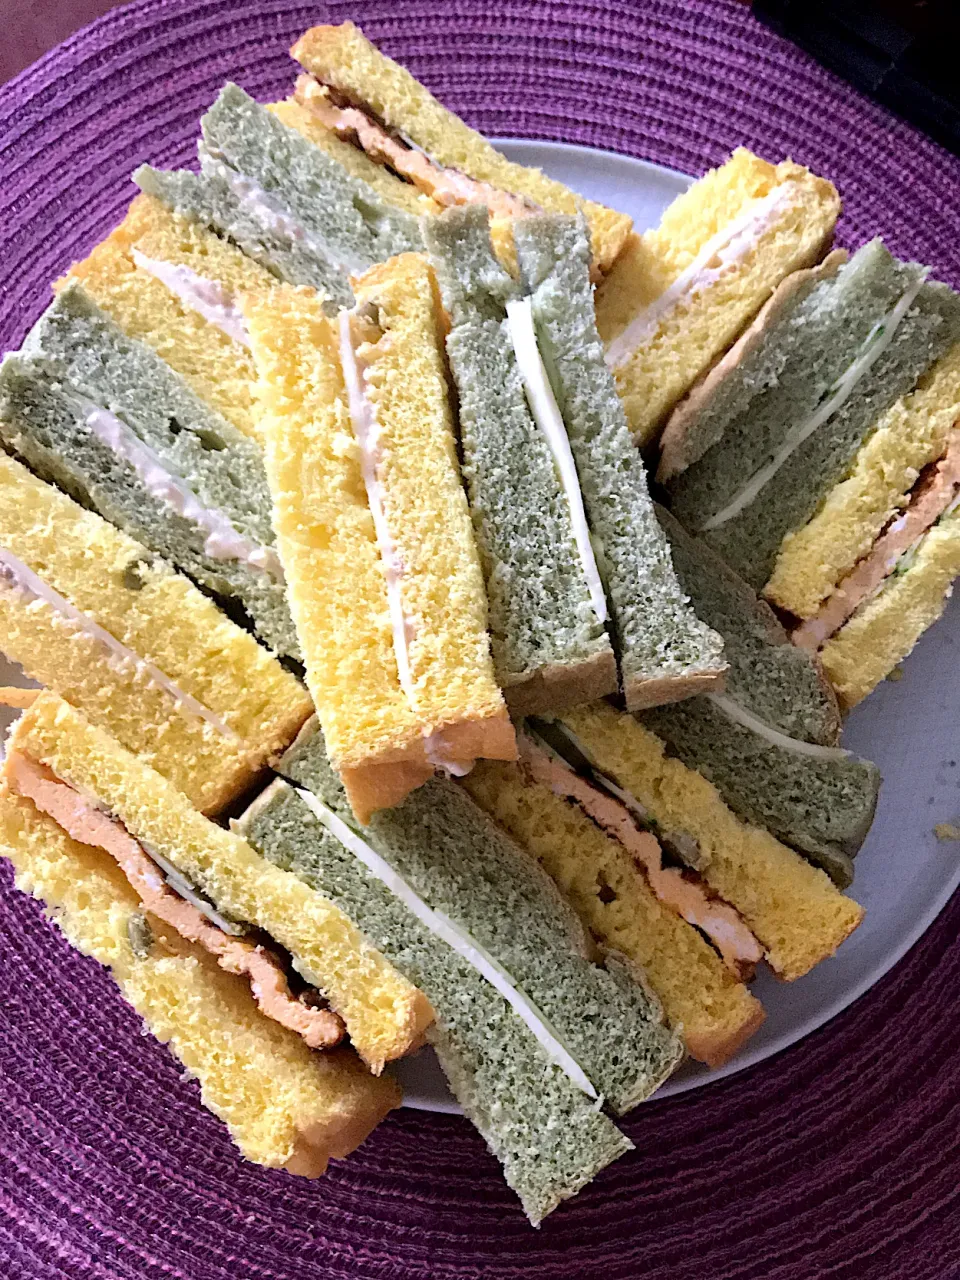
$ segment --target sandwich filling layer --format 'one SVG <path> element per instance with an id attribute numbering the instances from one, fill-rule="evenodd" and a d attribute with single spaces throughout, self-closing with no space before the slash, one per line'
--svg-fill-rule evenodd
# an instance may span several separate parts
<path id="1" fill-rule="evenodd" d="M 276 552 L 242 535 L 222 510 L 204 506 L 183 480 L 169 471 L 155 452 L 147 445 L 117 416 L 89 401 L 83 401 L 79 407 L 84 426 L 119 457 L 133 468 L 147 492 L 164 503 L 185 519 L 195 524 L 205 533 L 204 553 L 215 560 L 231 560 L 266 573 L 277 581 L 283 581 L 283 570 Z"/>
<path id="2" fill-rule="evenodd" d="M 535 1038 L 550 1062 L 557 1066 L 580 1091 L 601 1104 L 602 1100 L 584 1071 L 536 1006 L 516 985 L 510 975 L 488 951 L 444 912 L 430 907 L 398 872 L 335 813 L 311 792 L 297 786 L 296 792 L 321 824 L 435 936 L 448 946 L 498 992 Z"/>
<path id="3" fill-rule="evenodd" d="M 348 273 L 363 271 L 369 264 L 367 260 L 342 252 L 335 252 L 329 244 L 312 233 L 286 209 L 277 197 L 264 189 L 252 178 L 237 172 L 213 149 L 201 147 L 203 171 L 222 181 L 235 197 L 243 211 L 264 231 L 273 235 L 295 247 L 301 246 L 313 255 Z"/>
<path id="4" fill-rule="evenodd" d="M 240 741 L 240 736 L 220 716 L 177 685 L 157 667 L 117 640 L 112 634 L 70 603 L 24 563 L 6 549 L 0 549 L 0 582 L 14 590 L 28 606 L 37 603 L 49 607 L 54 613 L 99 644 L 122 672 L 134 669 L 138 675 L 165 691 L 185 711 L 203 720 L 219 733 L 231 740 Z"/>
<path id="5" fill-rule="evenodd" d="M 791 427 L 779 449 L 768 463 L 755 472 L 727 504 L 702 524 L 702 530 L 712 530 L 726 523 L 738 515 L 755 500 L 761 491 L 800 446 L 843 407 L 854 393 L 857 386 L 892 342 L 898 327 L 912 305 L 926 279 L 925 271 L 904 293 L 893 308 L 875 325 L 862 344 L 855 358 L 837 381 L 828 390 L 825 398 L 815 411 Z"/>
<path id="6" fill-rule="evenodd" d="M 687 268 L 656 298 L 645 308 L 608 344 L 605 361 L 613 371 L 625 364 L 638 349 L 653 338 L 664 316 L 683 301 L 698 296 L 722 277 L 734 271 L 742 260 L 755 246 L 760 237 L 775 223 L 780 214 L 797 199 L 795 184 L 784 181 L 762 197 L 749 202 L 739 214 L 719 230 L 703 247 Z"/>
<path id="7" fill-rule="evenodd" d="M 102 849 L 114 859 L 141 900 L 142 910 L 171 926 L 182 937 L 213 955 L 224 970 L 247 978 L 257 1006 L 265 1016 L 301 1036 L 310 1048 L 330 1048 L 344 1037 L 344 1025 L 336 1013 L 293 996 L 285 967 L 277 955 L 249 936 L 249 928 L 230 922 L 183 883 L 180 873 L 171 875 L 157 856 L 150 853 L 122 824 L 53 773 L 17 750 L 8 755 L 4 772 L 10 785 L 53 819 L 73 840 Z M 130 939 L 135 951 L 150 948 L 149 923 L 141 916 L 139 937 Z"/>
<path id="8" fill-rule="evenodd" d="M 755 733 L 773 746 L 821 760 L 831 761 L 849 759 L 852 753 L 846 749 L 827 746 L 792 737 L 751 712 L 735 699 L 725 694 L 713 694 L 707 693 L 706 697 L 719 709 L 732 720 Z"/>
<path id="9" fill-rule="evenodd" d="M 906 509 L 889 521 L 869 552 L 837 586 L 815 615 L 795 630 L 792 636 L 795 643 L 815 652 L 858 611 L 878 595 L 890 577 L 906 572 L 922 541 L 931 528 L 955 509 L 960 495 L 960 428 L 954 428 L 946 450 L 940 460 L 922 472 L 912 492 Z"/>
<path id="10" fill-rule="evenodd" d="M 520 735 L 521 761 L 533 781 L 545 786 L 557 796 L 576 802 L 593 821 L 620 842 L 642 869 L 653 892 L 658 899 L 704 933 L 717 949 L 727 967 L 742 981 L 752 977 L 755 966 L 763 957 L 762 948 L 736 910 L 713 895 L 693 871 L 663 866 L 660 843 L 651 831 L 639 829 L 637 821 L 624 803 L 576 772 L 572 766 L 552 751 L 544 750 L 531 737 Z"/>
<path id="11" fill-rule="evenodd" d="M 509 300 L 506 305 L 507 321 L 513 348 L 530 411 L 549 448 L 569 508 L 573 533 L 594 611 L 602 624 L 608 615 L 605 592 L 592 543 L 576 467 L 563 419 L 538 346 L 530 298 Z"/>
<path id="12" fill-rule="evenodd" d="M 233 291 L 221 282 L 201 275 L 182 263 L 173 263 L 147 256 L 134 246 L 130 252 L 135 265 L 161 283 L 188 308 L 219 329 L 232 340 L 248 348 L 250 343 L 241 308 L 237 304 Z"/>
<path id="13" fill-rule="evenodd" d="M 471 177 L 458 170 L 443 166 L 408 138 L 393 136 L 374 119 L 367 105 L 344 102 L 340 105 L 333 99 L 336 92 L 307 75 L 301 75 L 296 82 L 296 100 L 316 116 L 324 126 L 342 140 L 355 144 L 374 162 L 385 165 L 443 206 L 477 203 L 483 204 L 496 216 L 515 219 L 538 208 L 528 197 L 518 196 Z"/>

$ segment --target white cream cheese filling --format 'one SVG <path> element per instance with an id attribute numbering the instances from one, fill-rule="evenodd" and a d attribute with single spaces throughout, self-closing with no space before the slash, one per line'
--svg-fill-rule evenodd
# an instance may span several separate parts
<path id="1" fill-rule="evenodd" d="M 760 736 L 771 745 L 794 753 L 828 761 L 848 759 L 852 757 L 852 753 L 846 749 L 827 747 L 791 737 L 780 731 L 752 713 L 727 695 L 707 693 L 705 696 L 731 719 Z"/>
<path id="2" fill-rule="evenodd" d="M 192 696 L 178 687 L 164 672 L 117 640 L 112 634 L 74 606 L 19 559 L 7 550 L 0 548 L 0 582 L 12 588 L 28 603 L 37 602 L 43 603 L 103 647 L 124 673 L 131 667 L 141 676 L 164 691 L 187 712 L 202 719 L 223 736 L 240 741 L 240 736 L 223 719 Z"/>
<path id="3" fill-rule="evenodd" d="M 592 606 L 600 622 L 605 622 L 608 615 L 606 597 L 591 538 L 575 463 L 561 414 L 537 342 L 530 298 L 510 300 L 506 307 L 509 332 L 531 414 L 547 442 L 569 507 L 575 542 L 585 577 Z"/>
<path id="4" fill-rule="evenodd" d="M 897 303 L 869 333 L 854 360 L 829 390 L 826 398 L 816 410 L 791 428 L 783 443 L 769 463 L 760 468 L 741 488 L 730 502 L 706 521 L 701 527 L 704 531 L 717 528 L 740 514 L 751 503 L 791 456 L 808 438 L 846 403 L 859 383 L 889 346 L 899 325 L 914 301 L 926 278 L 926 271 L 902 296 Z"/>
<path id="5" fill-rule="evenodd" d="M 136 266 L 160 282 L 188 308 L 219 329 L 235 342 L 250 348 L 250 341 L 242 311 L 236 302 L 234 292 L 220 282 L 201 275 L 187 266 L 149 257 L 134 247 L 131 254 Z"/>
<path id="6" fill-rule="evenodd" d="M 445 913 L 430 907 L 390 864 L 312 793 L 295 787 L 300 797 L 322 825 L 370 871 L 431 933 L 449 946 L 456 954 L 473 968 L 503 997 L 541 1046 L 549 1061 L 556 1066 L 588 1097 L 601 1101 L 596 1090 L 581 1067 L 536 1006 L 516 985 L 511 976 L 489 952 Z"/>
<path id="7" fill-rule="evenodd" d="M 619 368 L 643 345 L 653 337 L 664 315 L 686 297 L 695 297 L 736 267 L 780 214 L 796 200 L 796 184 L 788 181 L 773 188 L 767 195 L 751 201 L 707 242 L 687 268 L 657 297 L 632 320 L 607 346 L 605 358 L 607 366 L 612 370 Z"/>
<path id="8" fill-rule="evenodd" d="M 348 273 L 360 273 L 369 266 L 369 262 L 356 255 L 334 250 L 329 243 L 307 229 L 281 202 L 277 197 L 269 193 L 253 179 L 236 171 L 213 151 L 204 150 L 202 156 L 203 170 L 221 179 L 236 197 L 243 208 L 260 227 L 296 246 L 301 246 L 309 252 Z"/>
<path id="9" fill-rule="evenodd" d="M 132 467 L 145 490 L 185 519 L 198 526 L 205 534 L 204 551 L 212 560 L 232 560 L 266 573 L 277 581 L 283 581 L 282 565 L 275 551 L 242 535 L 222 510 L 204 506 L 184 481 L 170 472 L 156 453 L 148 446 L 118 417 L 88 400 L 78 405 L 83 424 L 92 434 Z"/>

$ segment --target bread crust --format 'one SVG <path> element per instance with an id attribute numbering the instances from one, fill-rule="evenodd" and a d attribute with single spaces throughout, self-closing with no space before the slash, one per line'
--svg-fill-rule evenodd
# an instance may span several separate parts
<path id="1" fill-rule="evenodd" d="M 634 680 L 624 685 L 624 694 L 627 711 L 634 712 L 679 701 L 706 692 L 720 692 L 724 687 L 728 665 L 724 665 L 699 673 Z"/>
<path id="2" fill-rule="evenodd" d="M 708 408 L 727 379 L 742 362 L 757 349 L 769 329 L 796 300 L 798 294 L 810 290 L 818 281 L 834 277 L 849 257 L 844 249 L 832 250 L 825 259 L 817 265 L 796 270 L 782 280 L 752 322 L 726 353 L 692 388 L 671 412 L 660 439 L 660 458 L 656 476 L 657 482 L 663 484 L 699 460 L 710 446 L 698 450 L 690 437 L 692 427 L 701 413 Z"/>
<path id="3" fill-rule="evenodd" d="M 513 715 L 544 714 L 595 701 L 616 692 L 618 687 L 616 658 L 611 650 L 606 650 L 583 662 L 572 664 L 547 664 L 523 675 L 514 682 L 504 687 L 504 697 Z"/>

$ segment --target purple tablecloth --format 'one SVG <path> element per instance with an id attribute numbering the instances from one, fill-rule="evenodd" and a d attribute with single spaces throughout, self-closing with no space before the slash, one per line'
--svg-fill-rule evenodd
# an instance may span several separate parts
<path id="1" fill-rule="evenodd" d="M 343 1278 L 595 1277 L 604 1280 L 951 1280 L 960 1277 L 960 966 L 958 898 L 902 963 L 852 1009 L 792 1050 L 725 1083 L 644 1108 L 625 1126 L 639 1148 L 535 1233 L 528 1227 L 478 1136 L 460 1119 L 404 1111 L 389 1119 L 357 1154 L 314 1184 L 245 1166 L 165 1051 L 145 1037 L 99 967 L 72 954 L 35 904 L 14 894 L 5 870 L 0 898 L 0 1275 L 6 1280 L 336 1280 Z M 105 16 L 0 91 L 0 348 L 14 347 L 45 302 L 49 281 L 117 221 L 132 192 L 126 175 L 143 158 L 166 164 L 188 159 L 198 116 L 228 75 L 261 97 L 284 93 L 294 71 L 284 52 L 292 37 L 314 22 L 353 18 L 466 118 L 486 131 L 604 145 L 698 174 L 741 142 L 773 158 L 788 154 L 835 179 L 845 198 L 844 240 L 882 233 L 894 249 L 931 263 L 941 277 L 960 285 L 960 163 L 757 25 L 744 7 L 729 0 L 555 3 L 436 0 L 300 5 L 281 0 L 148 0 Z"/>

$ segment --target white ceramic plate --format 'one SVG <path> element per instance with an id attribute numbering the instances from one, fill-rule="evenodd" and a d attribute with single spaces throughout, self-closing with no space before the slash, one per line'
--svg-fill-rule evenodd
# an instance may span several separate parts
<path id="1" fill-rule="evenodd" d="M 939 913 L 960 881 L 960 844 L 939 842 L 932 831 L 937 823 L 960 820 L 960 598 L 950 605 L 943 620 L 928 632 L 904 666 L 901 681 L 884 683 L 848 720 L 843 743 L 878 763 L 885 778 L 874 828 L 857 859 L 857 875 L 852 894 L 866 907 L 866 920 L 839 952 L 799 982 L 783 985 L 763 970 L 753 988 L 768 1012 L 765 1024 L 738 1056 L 719 1071 L 689 1063 L 658 1092 L 660 1097 L 700 1087 L 764 1060 L 817 1029 L 866 991 L 903 956 Z M 539 167 L 589 197 L 632 214 L 638 230 L 655 224 L 670 201 L 690 183 L 685 175 L 613 153 L 555 143 L 506 140 L 499 143 L 512 160 Z M 404 1084 L 406 1105 L 424 1110 L 458 1111 L 431 1051 L 426 1050 L 399 1065 L 396 1073 Z M 20 674 L 0 659 L 0 684 L 25 683 Z M 16 713 L 0 713 L 0 726 L 9 723 Z"/>

